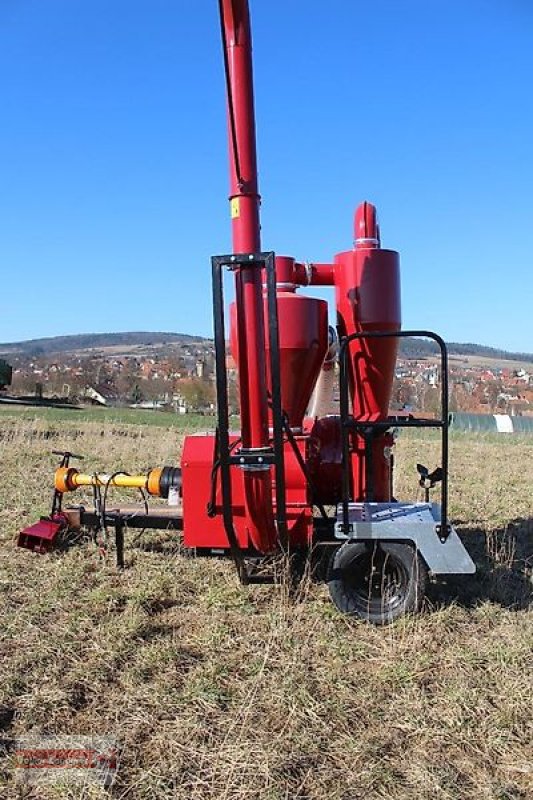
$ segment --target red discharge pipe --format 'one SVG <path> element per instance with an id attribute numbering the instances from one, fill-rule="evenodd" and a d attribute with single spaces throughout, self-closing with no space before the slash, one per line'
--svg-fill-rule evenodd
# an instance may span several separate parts
<path id="1" fill-rule="evenodd" d="M 219 0 L 227 74 L 229 144 L 230 158 L 230 203 L 234 254 L 261 252 L 255 127 L 251 33 L 248 4 L 247 0 Z M 262 271 L 255 267 L 239 267 L 235 272 L 237 330 L 239 352 L 239 386 L 241 417 L 241 434 L 243 449 L 269 447 L 264 317 L 262 290 Z M 244 470 L 244 484 L 247 519 L 250 537 L 255 548 L 263 553 L 273 551 L 278 542 L 273 513 L 272 483 L 270 470 L 267 466 L 264 470 Z"/>
<path id="2" fill-rule="evenodd" d="M 379 224 L 378 224 L 376 207 L 370 203 L 366 201 L 360 203 L 356 210 L 354 220 L 354 249 L 369 248 L 373 249 L 381 247 Z"/>

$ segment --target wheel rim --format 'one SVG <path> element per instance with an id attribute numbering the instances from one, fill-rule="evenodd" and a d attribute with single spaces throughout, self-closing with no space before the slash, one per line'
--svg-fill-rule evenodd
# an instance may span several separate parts
<path id="1" fill-rule="evenodd" d="M 369 549 L 357 555 L 343 570 L 343 581 L 349 590 L 356 605 L 367 613 L 391 613 L 405 602 L 410 580 L 409 572 L 404 564 L 397 558 L 379 548 Z"/>

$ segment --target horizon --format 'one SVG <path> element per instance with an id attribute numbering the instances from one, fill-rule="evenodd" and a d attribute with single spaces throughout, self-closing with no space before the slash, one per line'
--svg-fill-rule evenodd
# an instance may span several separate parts
<path id="1" fill-rule="evenodd" d="M 487 342 L 486 346 L 514 352 L 533 351 L 529 304 L 533 283 L 528 262 L 533 246 L 531 211 L 533 109 L 523 101 L 533 80 L 533 63 L 529 57 L 533 14 L 524 4 L 451 0 L 443 8 L 418 0 L 402 4 L 387 0 L 369 10 L 359 4 L 337 2 L 327 8 L 317 0 L 252 4 L 257 130 L 264 245 L 302 260 L 325 261 L 351 246 L 353 210 L 363 198 L 376 203 L 385 245 L 401 252 L 403 328 L 430 328 L 453 342 Z M 83 326 L 106 330 L 110 318 L 114 329 L 194 327 L 202 337 L 211 337 L 210 256 L 229 251 L 228 169 L 223 68 L 217 8 L 213 0 L 178 7 L 169 0 L 80 0 L 76 5 L 57 0 L 41 4 L 31 1 L 0 9 L 0 69 L 11 78 L 3 87 L 4 124 L 0 130 L 4 187 L 0 200 L 0 259 L 7 302 L 0 323 L 0 340 L 5 342 L 64 335 Z M 331 291 L 310 292 L 331 299 Z M 68 298 L 58 303 L 58 287 Z"/>
<path id="2" fill-rule="evenodd" d="M 171 336 L 187 337 L 193 339 L 203 339 L 212 341 L 214 337 L 180 331 L 167 331 L 155 330 L 151 331 L 143 330 L 124 330 L 122 331 L 89 331 L 77 333 L 71 333 L 36 337 L 8 342 L 0 342 L 0 347 L 11 347 L 35 342 L 46 341 L 52 341 L 56 339 L 62 339 L 97 336 L 146 335 Z M 498 351 L 513 356 L 524 356 L 528 359 L 533 360 L 533 353 L 526 350 L 510 350 L 500 347 L 477 342 L 473 342 L 445 341 L 448 347 L 458 346 L 463 347 L 469 347 L 469 346 Z M 0 350 L 0 356 L 6 352 Z"/>

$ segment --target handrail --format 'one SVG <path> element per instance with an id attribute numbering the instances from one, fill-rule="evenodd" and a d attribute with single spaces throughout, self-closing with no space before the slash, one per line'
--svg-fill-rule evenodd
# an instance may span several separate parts
<path id="1" fill-rule="evenodd" d="M 350 428 L 358 430 L 384 428 L 389 420 L 359 421 L 351 417 L 349 410 L 349 393 L 347 367 L 347 354 L 349 354 L 349 344 L 353 341 L 371 338 L 405 338 L 422 337 L 432 339 L 439 346 L 441 358 L 441 418 L 435 421 L 423 420 L 418 425 L 416 420 L 410 420 L 409 426 L 391 420 L 389 427 L 430 427 L 441 428 L 442 487 L 441 492 L 441 519 L 436 532 L 444 543 L 448 535 L 448 464 L 449 458 L 448 447 L 449 409 L 448 390 L 448 356 L 446 344 L 438 334 L 425 330 L 399 330 L 397 331 L 378 331 L 358 332 L 342 338 L 339 350 L 340 378 L 340 406 L 343 468 L 342 503 L 343 515 L 343 530 L 347 534 L 349 529 L 350 475 Z M 365 483 L 365 493 L 367 488 Z"/>

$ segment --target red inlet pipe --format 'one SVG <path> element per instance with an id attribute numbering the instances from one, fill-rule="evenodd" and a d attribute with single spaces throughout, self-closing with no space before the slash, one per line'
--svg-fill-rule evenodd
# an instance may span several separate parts
<path id="1" fill-rule="evenodd" d="M 231 191 L 230 202 L 234 253 L 256 253 L 261 251 L 255 131 L 251 34 L 248 4 L 247 0 L 219 0 L 228 84 L 227 88 Z M 242 448 L 260 448 L 269 446 L 265 342 L 261 269 L 242 267 L 235 270 L 237 329 L 239 353 L 239 386 L 241 417 Z M 244 470 L 244 484 L 247 521 L 251 542 L 262 554 L 274 550 L 278 542 L 273 513 L 272 481 L 269 467 L 262 470 Z"/>

